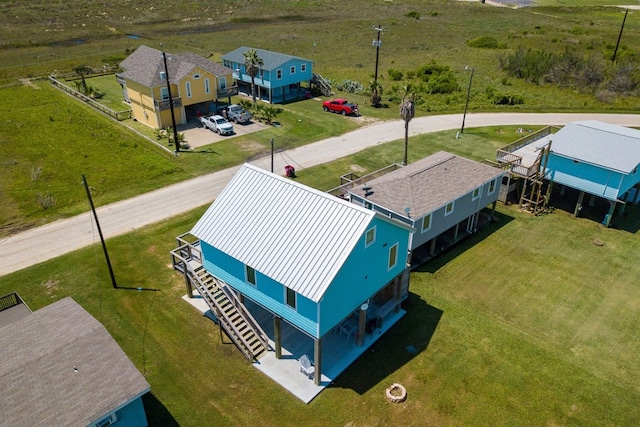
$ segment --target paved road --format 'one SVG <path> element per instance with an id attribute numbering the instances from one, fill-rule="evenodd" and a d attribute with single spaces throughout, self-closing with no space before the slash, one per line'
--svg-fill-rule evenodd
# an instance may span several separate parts
<path id="1" fill-rule="evenodd" d="M 98 208 L 97 212 L 102 230 L 106 238 L 124 234 L 153 223 L 158 222 L 212 202 L 239 168 L 238 166 L 176 184 L 145 194 Z M 0 240 L 0 277 L 10 273 L 99 242 L 90 213 L 86 213 L 39 227 Z M 324 140 L 285 152 L 285 156 L 277 155 L 274 160 L 274 170 L 280 174 L 287 163 L 286 158 L 293 159 L 298 170 L 331 161 L 338 158 L 353 154 L 371 146 L 404 138 L 404 123 L 400 120 L 377 123 L 340 136 Z M 563 125 L 569 122 L 581 120 L 596 120 L 624 126 L 640 127 L 640 115 L 628 114 L 621 115 L 599 114 L 543 114 L 509 113 L 501 114 L 482 113 L 466 115 L 465 128 L 508 125 Z M 414 118 L 410 125 L 410 135 L 448 130 L 456 131 L 461 126 L 462 114 Z M 271 160 L 269 156 L 250 163 L 268 170 L 271 166 Z"/>

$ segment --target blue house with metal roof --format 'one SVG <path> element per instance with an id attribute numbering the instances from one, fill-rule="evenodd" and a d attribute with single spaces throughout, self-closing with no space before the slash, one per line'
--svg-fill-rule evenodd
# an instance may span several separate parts
<path id="1" fill-rule="evenodd" d="M 265 329 L 273 329 L 272 336 L 276 359 L 282 354 L 283 323 L 305 336 L 315 365 L 315 385 L 332 380 L 323 375 L 323 355 L 327 356 L 327 373 L 334 377 L 404 314 L 400 304 L 408 296 L 409 274 L 407 258 L 411 227 L 374 211 L 245 163 L 192 229 L 191 234 L 199 239 L 196 256 L 174 255 L 174 267 L 178 256 L 182 257 L 187 275 L 200 293 L 209 303 L 227 333 L 250 359 L 259 359 L 261 350 L 252 353 L 252 343 L 234 339 L 234 334 L 244 335 L 246 324 L 255 329 L 256 341 L 260 341 Z M 268 313 L 267 327 L 259 325 L 260 315 L 254 311 L 248 315 L 235 313 L 240 305 L 258 307 L 262 313 Z M 349 349 L 355 349 L 350 362 L 336 361 Z M 219 298 L 217 287 L 232 291 Z M 234 319 L 240 315 L 247 318 L 236 326 Z M 227 306 L 232 306 L 233 312 L 226 314 Z M 332 343 L 323 350 L 323 342 Z M 337 372 L 332 365 L 341 366 Z"/>
<path id="2" fill-rule="evenodd" d="M 616 207 L 620 206 L 619 214 L 623 212 L 624 206 L 629 202 L 635 203 L 638 199 L 640 154 L 640 131 L 633 129 L 596 121 L 571 122 L 555 133 L 544 132 L 537 138 L 531 138 L 523 143 L 510 144 L 517 149 L 512 150 L 505 148 L 498 151 L 498 161 L 512 163 L 511 174 L 524 176 L 529 179 L 539 176 L 548 181 L 544 203 L 550 203 L 553 188 L 560 186 L 560 197 L 563 197 L 567 188 L 577 190 L 578 195 L 573 215 L 578 216 L 583 207 L 584 195 L 589 196 L 588 205 L 592 206 L 599 198 L 608 201 L 609 208 L 602 221 L 604 225 L 609 226 Z"/>
<path id="3" fill-rule="evenodd" d="M 258 98 L 267 100 L 271 103 L 279 103 L 302 98 L 307 90 L 309 90 L 313 76 L 313 61 L 299 57 L 262 49 L 255 49 L 258 57 L 264 62 L 254 79 Z M 247 72 L 244 62 L 244 53 L 251 48 L 242 46 L 222 56 L 223 65 L 233 70 L 233 78 L 237 80 L 239 88 L 244 87 L 250 94 L 251 77 Z"/>

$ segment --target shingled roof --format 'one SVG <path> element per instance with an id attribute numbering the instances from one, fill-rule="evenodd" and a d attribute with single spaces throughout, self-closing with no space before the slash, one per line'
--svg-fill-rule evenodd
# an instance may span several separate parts
<path id="1" fill-rule="evenodd" d="M 418 218 L 427 214 L 472 191 L 480 186 L 501 176 L 504 172 L 499 169 L 443 151 L 439 152 L 382 176 L 367 182 L 365 186 L 373 193 L 366 198 L 377 205 L 391 210 L 401 215 L 405 215 L 405 210 L 409 207 L 412 217 Z M 361 189 L 351 191 L 362 198 L 365 192 Z"/>
<path id="2" fill-rule="evenodd" d="M 143 45 L 142 45 L 120 64 L 124 71 L 121 76 L 141 84 L 147 87 L 157 87 L 167 83 L 160 78 L 160 72 L 164 70 L 162 51 Z M 167 68 L 171 84 L 176 84 L 190 73 L 194 68 L 198 67 L 220 77 L 232 74 L 233 70 L 221 64 L 211 61 L 196 54 L 188 52 L 189 53 L 171 54 L 167 53 Z"/>
<path id="3" fill-rule="evenodd" d="M 0 328 L 0 387 L 2 394 L 0 401 L 1 424 L 9 426 L 85 426 L 122 407 L 151 390 L 149 384 L 103 326 L 71 298 L 65 298 L 39 310 L 22 319 Z"/>

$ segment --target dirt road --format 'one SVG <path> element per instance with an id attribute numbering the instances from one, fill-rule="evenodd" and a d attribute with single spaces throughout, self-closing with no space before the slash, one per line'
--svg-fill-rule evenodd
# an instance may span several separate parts
<path id="1" fill-rule="evenodd" d="M 212 202 L 239 168 L 238 166 L 176 184 L 132 198 L 101 207 L 97 210 L 101 228 L 106 238 L 124 234 L 153 223 L 158 222 Z M 90 212 L 58 221 L 0 240 L 0 276 L 16 271 L 99 242 Z M 288 159 L 295 159 L 295 167 L 299 170 L 334 160 L 360 151 L 368 147 L 404 138 L 404 122 L 398 120 L 376 123 L 343 135 L 324 140 L 288 151 L 274 158 L 274 172 L 282 174 Z M 640 115 L 628 114 L 619 115 L 607 114 L 537 114 L 515 113 L 497 114 L 467 114 L 465 128 L 508 125 L 563 125 L 569 122 L 583 120 L 596 120 L 629 127 L 640 127 Z M 410 135 L 450 130 L 454 133 L 461 127 L 462 114 L 414 118 L 410 125 Z M 268 171 L 271 167 L 270 156 L 250 162 Z"/>

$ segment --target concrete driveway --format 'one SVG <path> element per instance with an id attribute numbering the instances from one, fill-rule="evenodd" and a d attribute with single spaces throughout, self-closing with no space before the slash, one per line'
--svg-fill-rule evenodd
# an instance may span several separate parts
<path id="1" fill-rule="evenodd" d="M 178 132 L 184 134 L 186 141 L 192 149 L 200 147 L 227 139 L 255 132 L 269 128 L 270 126 L 256 121 L 251 121 L 239 124 L 233 123 L 234 131 L 233 135 L 222 136 L 206 128 L 202 127 L 198 121 L 192 121 L 187 124 L 178 127 Z"/>

